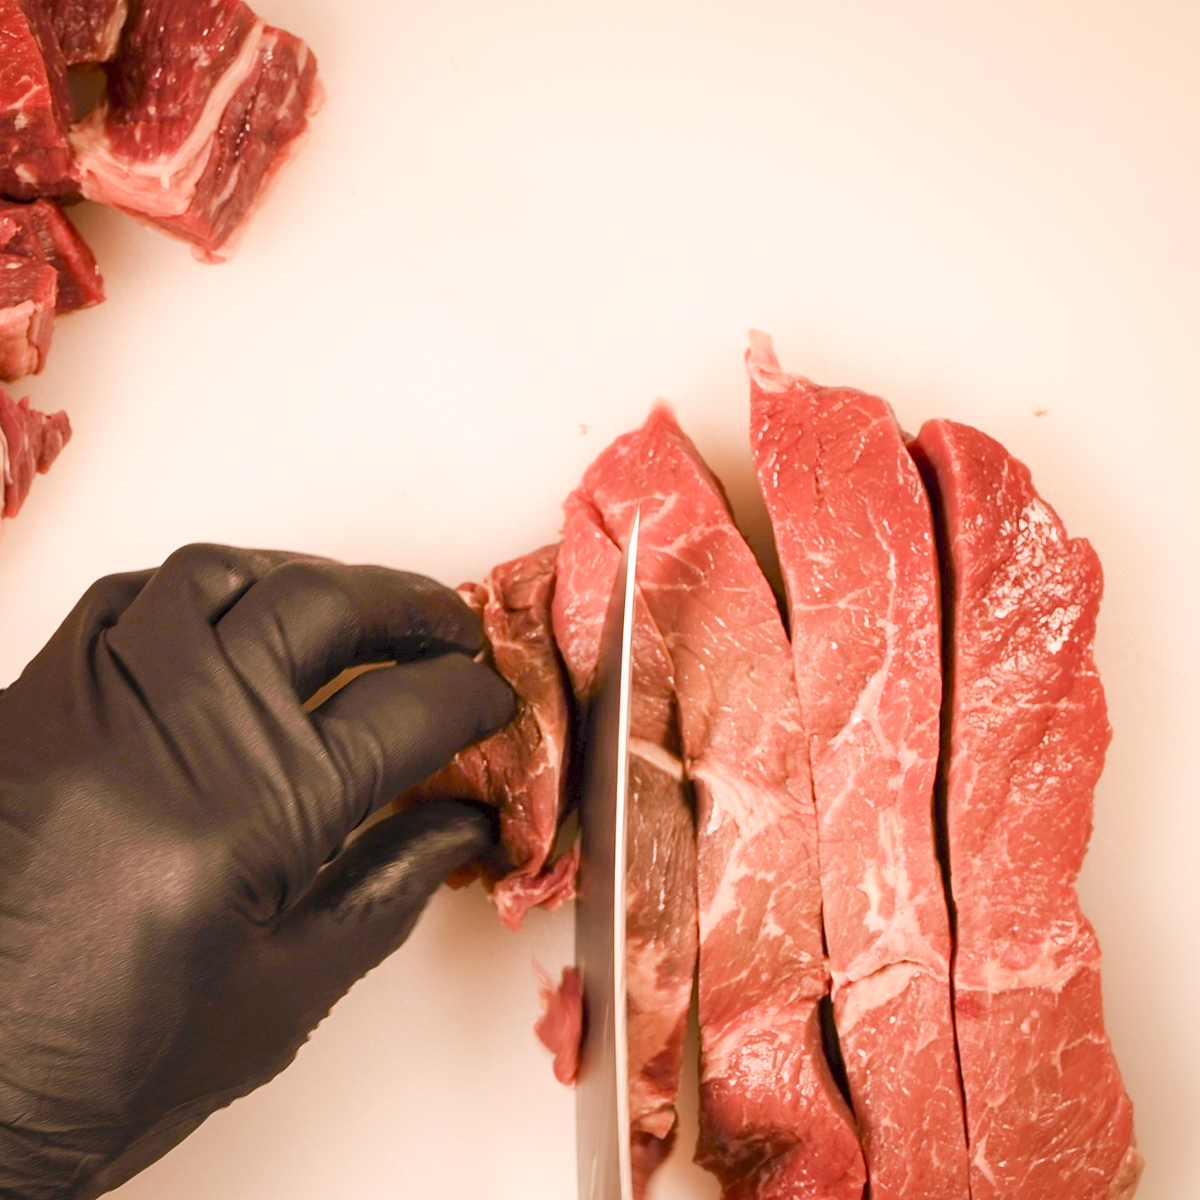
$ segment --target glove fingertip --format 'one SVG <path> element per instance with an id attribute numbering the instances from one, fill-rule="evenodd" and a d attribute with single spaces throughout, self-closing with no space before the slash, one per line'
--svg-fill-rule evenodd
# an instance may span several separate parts
<path id="1" fill-rule="evenodd" d="M 377 921 L 403 928 L 405 936 L 434 890 L 453 872 L 487 853 L 496 844 L 496 814 L 482 806 L 454 800 L 438 800 L 417 806 L 379 822 L 364 831 L 339 858 L 330 864 L 311 897 L 310 913 L 340 924 Z"/>

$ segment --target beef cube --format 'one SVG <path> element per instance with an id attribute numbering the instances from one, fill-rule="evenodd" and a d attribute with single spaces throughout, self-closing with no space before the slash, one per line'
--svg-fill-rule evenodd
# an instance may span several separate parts
<path id="1" fill-rule="evenodd" d="M 64 59 L 40 0 L 0 0 L 0 195 L 21 199 L 76 193 L 77 185 L 67 133 L 73 114 Z"/>
<path id="2" fill-rule="evenodd" d="M 0 380 L 13 381 L 41 371 L 49 348 L 53 327 L 58 277 L 52 267 L 44 263 L 0 252 Z"/>
<path id="3" fill-rule="evenodd" d="M 27 397 L 15 403 L 4 389 L 0 387 L 0 516 L 11 519 L 18 514 L 27 496 L 35 474 L 47 472 L 71 435 L 71 426 L 64 411 L 49 415 L 31 408 Z"/>
<path id="4" fill-rule="evenodd" d="M 942 525 L 952 687 L 945 803 L 950 877 L 956 913 L 955 1018 L 966 1107 L 972 1200 L 1128 1200 L 1137 1185 L 1142 1160 L 1134 1141 L 1132 1113 L 1103 1024 L 1098 940 L 1079 907 L 1075 885 L 1091 829 L 1092 797 L 1110 737 L 1106 705 L 1091 651 L 1103 580 L 1097 555 L 1084 539 L 1070 539 L 1056 513 L 1036 494 L 1028 469 L 991 438 L 967 426 L 940 420 L 924 424 L 913 448 L 929 484 Z"/>
<path id="5" fill-rule="evenodd" d="M 92 252 L 57 204 L 48 200 L 38 200 L 31 204 L 0 201 L 0 250 L 44 262 L 55 268 L 58 283 L 56 309 L 59 314 L 91 306 L 104 300 L 103 281 Z"/>
<path id="6" fill-rule="evenodd" d="M 949 915 L 935 844 L 933 797 L 938 758 L 941 688 L 938 574 L 931 514 L 923 485 L 886 402 L 848 388 L 825 388 L 780 371 L 768 337 L 755 333 L 750 352 L 752 450 L 771 521 L 789 603 L 792 647 L 804 727 L 811 749 L 826 939 L 833 982 L 834 1016 L 866 1158 L 872 1200 L 968 1200 L 967 1151 L 951 1009 Z"/>
<path id="7" fill-rule="evenodd" d="M 76 127 L 71 136 L 85 196 L 117 207 L 191 243 L 196 257 L 213 262 L 227 259 L 271 179 L 297 149 L 321 98 L 314 57 L 302 41 L 259 20 L 241 0 L 135 0 L 110 74 L 109 95 Z"/>
<path id="8" fill-rule="evenodd" d="M 127 0 L 39 0 L 49 18 L 67 65 L 96 64 L 110 61 L 116 54 L 122 29 L 128 10 Z"/>

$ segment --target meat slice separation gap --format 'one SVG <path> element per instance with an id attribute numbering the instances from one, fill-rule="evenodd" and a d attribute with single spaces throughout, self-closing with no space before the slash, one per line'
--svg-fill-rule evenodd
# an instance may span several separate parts
<path id="1" fill-rule="evenodd" d="M 757 472 L 770 517 L 786 588 L 803 728 L 811 749 L 825 932 L 832 975 L 835 1021 L 866 1158 L 872 1200 L 967 1200 L 967 1149 L 951 1009 L 949 917 L 935 846 L 933 799 L 938 756 L 941 686 L 938 576 L 931 516 L 925 490 L 886 402 L 849 388 L 825 388 L 781 371 L 766 334 L 753 333 L 747 359 L 751 382 L 751 442 Z"/>
<path id="2" fill-rule="evenodd" d="M 950 879 L 956 913 L 955 1018 L 966 1108 L 972 1200 L 1127 1200 L 1135 1191 L 1143 1162 L 1134 1140 L 1131 1108 L 1103 1025 L 1099 944 L 1077 901 L 1075 884 L 1091 830 L 1092 798 L 1110 736 L 1103 693 L 1091 652 L 1102 584 L 1099 560 L 1086 540 L 1068 538 L 1060 519 L 1034 490 L 1028 470 L 993 439 L 964 425 L 937 419 L 924 424 L 912 448 L 933 495 L 941 529 L 951 687 L 946 715 L 945 806 Z"/>

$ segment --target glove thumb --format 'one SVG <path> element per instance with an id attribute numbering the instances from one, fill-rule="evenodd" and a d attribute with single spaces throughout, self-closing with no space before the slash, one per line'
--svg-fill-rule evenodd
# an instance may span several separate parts
<path id="1" fill-rule="evenodd" d="M 418 806 L 373 825 L 321 872 L 313 886 L 266 936 L 243 987 L 245 1002 L 212 1012 L 216 1021 L 236 1019 L 237 1031 L 223 1036 L 230 1046 L 242 1039 L 245 1061 L 264 1060 L 266 1069 L 248 1079 L 239 1076 L 240 1061 L 214 1063 L 203 1053 L 194 1056 L 198 1079 L 187 1089 L 192 1098 L 145 1131 L 74 1196 L 88 1200 L 116 1187 L 170 1150 L 215 1110 L 267 1080 L 288 1064 L 305 1038 L 349 988 L 405 940 L 431 895 L 450 872 L 487 853 L 496 839 L 496 817 L 490 810 L 453 800 L 437 800 Z"/>

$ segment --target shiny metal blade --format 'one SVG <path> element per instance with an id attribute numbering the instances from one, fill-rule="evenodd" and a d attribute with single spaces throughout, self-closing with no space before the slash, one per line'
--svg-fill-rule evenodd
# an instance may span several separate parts
<path id="1" fill-rule="evenodd" d="M 581 859 L 576 918 L 576 964 L 582 978 L 584 999 L 584 1031 L 576 1096 L 578 1184 L 579 1200 L 632 1200 L 625 971 L 626 817 L 632 640 L 639 516 L 636 512 L 620 566 L 602 637 L 596 689 L 586 722 L 586 767 L 580 801 Z"/>

